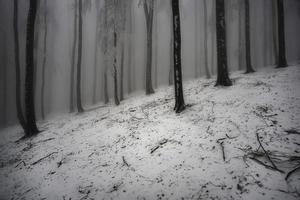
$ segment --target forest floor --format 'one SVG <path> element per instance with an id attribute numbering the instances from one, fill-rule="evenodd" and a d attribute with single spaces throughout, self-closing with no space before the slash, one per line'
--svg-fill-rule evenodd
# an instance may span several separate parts
<path id="1" fill-rule="evenodd" d="M 23 134 L 19 127 L 11 127 L 1 131 L 0 152 L 0 199 L 59 199 L 63 200 L 92 199 L 119 199 L 123 200 L 144 199 L 286 199 L 300 199 L 300 170 L 288 174 L 300 164 L 300 66 L 291 66 L 284 69 L 265 68 L 256 73 L 247 75 L 237 72 L 231 74 L 235 86 L 226 88 L 214 87 L 215 79 L 201 79 L 185 82 L 185 97 L 188 107 L 182 114 L 175 114 L 172 109 L 174 104 L 173 87 L 160 88 L 153 96 L 131 96 L 118 107 L 112 105 L 88 111 L 82 114 L 67 115 L 39 123 L 42 132 L 37 136 L 30 139 L 17 141 Z"/>

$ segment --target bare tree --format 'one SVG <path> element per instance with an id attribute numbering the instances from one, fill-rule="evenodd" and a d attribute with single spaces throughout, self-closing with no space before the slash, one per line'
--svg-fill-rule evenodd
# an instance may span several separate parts
<path id="1" fill-rule="evenodd" d="M 204 18 L 204 61 L 206 76 L 209 80 L 211 78 L 211 74 L 210 71 L 208 64 L 208 41 L 207 37 L 208 33 L 207 26 L 207 1 L 205 0 L 203 0 L 203 4 Z"/>
<path id="2" fill-rule="evenodd" d="M 249 0 L 245 0 L 245 33 L 246 51 L 246 73 L 251 73 L 255 72 L 255 71 L 252 66 L 251 61 L 251 50 L 250 33 L 250 15 Z"/>
<path id="3" fill-rule="evenodd" d="M 34 77 L 34 42 L 35 26 L 35 22 L 37 10 L 37 0 L 30 0 L 30 4 L 28 13 L 27 24 L 27 28 L 26 55 L 26 69 L 25 90 L 25 104 L 26 124 L 25 135 L 28 136 L 32 136 L 38 133 L 39 131 L 36 124 L 35 112 L 34 101 L 34 91 L 33 87 Z"/>
<path id="4" fill-rule="evenodd" d="M 277 11 L 278 21 L 278 40 L 279 48 L 278 61 L 277 68 L 280 68 L 287 67 L 286 55 L 285 42 L 285 33 L 284 12 L 284 4 L 283 0 L 277 0 L 277 7 L 278 13 Z"/>
<path id="5" fill-rule="evenodd" d="M 226 41 L 226 31 L 225 10 L 225 4 L 224 0 L 216 0 L 216 18 L 217 46 L 217 50 L 218 70 L 216 86 L 231 86 L 232 84 L 228 74 L 227 58 Z"/>
<path id="6" fill-rule="evenodd" d="M 185 105 L 183 93 L 182 79 L 181 62 L 181 28 L 179 4 L 179 0 L 172 0 L 172 5 L 173 23 L 173 27 L 174 41 L 173 45 L 174 49 L 174 72 L 175 92 L 175 105 L 174 110 L 178 113 L 182 112 L 185 108 Z"/>
<path id="7" fill-rule="evenodd" d="M 15 61 L 16 81 L 16 99 L 17 117 L 18 119 L 20 124 L 25 131 L 26 127 L 26 122 L 23 114 L 21 102 L 21 80 L 20 76 L 21 74 L 20 70 L 20 66 L 19 39 L 18 20 L 18 0 L 14 0 L 14 16 L 13 20 L 14 34 L 14 38 L 15 44 L 14 48 L 15 54 Z"/>

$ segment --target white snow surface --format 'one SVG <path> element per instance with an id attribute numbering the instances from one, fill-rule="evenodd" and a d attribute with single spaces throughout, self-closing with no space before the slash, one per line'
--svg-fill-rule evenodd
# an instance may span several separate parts
<path id="1" fill-rule="evenodd" d="M 159 88 L 154 95 L 148 96 L 142 95 L 129 97 L 118 106 L 110 105 L 88 110 L 82 114 L 73 114 L 57 117 L 38 124 L 42 132 L 34 137 L 16 142 L 23 134 L 20 127 L 11 127 L 0 131 L 0 199 L 59 199 L 63 200 L 90 199 L 119 199 L 123 200 L 144 199 L 283 199 L 300 199 L 300 174 L 298 170 L 285 180 L 287 173 L 299 165 L 300 147 L 300 66 L 291 66 L 283 69 L 266 68 L 253 74 L 245 74 L 238 72 L 230 74 L 235 84 L 231 87 L 214 87 L 215 79 L 200 79 L 184 83 L 185 100 L 188 105 L 186 110 L 180 114 L 175 114 L 173 110 L 174 102 L 173 87 Z M 256 134 L 260 136 L 260 141 L 274 163 L 284 174 L 268 168 L 248 157 L 249 153 L 257 150 L 262 153 Z M 266 164 L 271 166 L 270 162 L 262 156 L 258 158 Z M 224 146 L 225 162 L 222 155 L 222 146 Z M 297 130 L 289 134 L 288 130 Z"/>

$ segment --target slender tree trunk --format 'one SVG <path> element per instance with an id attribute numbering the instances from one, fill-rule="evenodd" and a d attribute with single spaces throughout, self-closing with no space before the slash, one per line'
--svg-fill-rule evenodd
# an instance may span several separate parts
<path id="1" fill-rule="evenodd" d="M 173 45 L 174 41 L 173 28 L 173 24 L 172 7 L 172 0 L 170 0 L 170 6 L 171 10 L 170 8 L 171 13 L 170 20 L 171 18 L 170 23 L 170 34 L 171 32 L 170 37 L 170 60 L 169 77 L 169 85 L 173 85 L 174 83 L 174 75 L 173 71 L 174 67 L 174 52 Z"/>
<path id="2" fill-rule="evenodd" d="M 74 112 L 74 93 L 75 71 L 75 67 L 76 51 L 78 35 L 77 36 L 78 30 L 78 19 L 77 15 L 78 9 L 78 0 L 74 0 L 75 5 L 74 8 L 74 23 L 73 28 L 74 26 L 73 35 L 73 41 L 71 66 L 71 70 L 70 85 L 70 109 L 69 107 L 70 112 Z"/>
<path id="3" fill-rule="evenodd" d="M 285 31 L 284 14 L 284 4 L 283 0 L 277 0 L 278 18 L 278 39 L 279 49 L 279 53 L 278 57 L 279 57 L 277 68 L 280 68 L 287 67 L 286 55 L 285 42 Z"/>
<path id="4" fill-rule="evenodd" d="M 198 4 L 199 0 L 195 0 L 195 9 L 194 7 L 195 11 L 194 10 L 195 14 L 195 42 L 194 40 L 195 44 L 195 69 L 194 78 L 197 78 L 199 74 L 199 64 L 198 66 L 199 49 L 198 44 L 199 46 L 199 39 L 198 41 L 199 35 L 199 23 L 198 16 L 199 18 L 198 9 Z"/>
<path id="5" fill-rule="evenodd" d="M 278 39 L 277 34 L 278 27 L 277 26 L 277 18 L 278 20 L 277 14 L 277 10 L 276 10 L 277 8 L 276 3 L 277 3 L 276 1 L 272 1 L 272 26 L 273 38 L 272 36 L 273 42 L 273 51 L 275 63 L 276 66 L 278 63 L 278 47 L 277 43 Z"/>
<path id="6" fill-rule="evenodd" d="M 45 5 L 44 22 L 45 29 L 44 30 L 44 36 L 43 41 L 44 39 L 43 50 L 43 57 L 42 74 L 41 92 L 41 111 L 42 119 L 45 119 L 44 103 L 45 89 L 45 70 L 47 59 L 46 61 L 47 55 L 47 36 L 48 32 L 47 19 L 47 0 L 44 0 Z"/>
<path id="7" fill-rule="evenodd" d="M 118 95 L 118 81 L 117 64 L 117 33 L 115 28 L 114 33 L 114 53 L 113 58 L 114 56 L 113 67 L 113 72 L 114 88 L 114 97 L 115 105 L 119 105 L 120 103 Z M 116 18 L 115 19 L 116 21 Z"/>
<path id="8" fill-rule="evenodd" d="M 208 36 L 207 31 L 207 4 L 206 0 L 203 0 L 203 4 L 204 18 L 204 61 L 206 76 L 209 80 L 211 77 L 211 75 L 210 70 L 208 64 L 208 39 L 207 34 Z"/>
<path id="9" fill-rule="evenodd" d="M 129 7 L 129 12 L 128 27 L 129 31 L 128 40 L 128 62 L 127 79 L 127 85 L 128 93 L 130 94 L 132 91 L 131 79 L 132 67 L 132 50 L 133 52 L 132 43 L 133 26 L 132 23 L 133 18 L 132 15 L 132 4 L 134 4 L 130 2 Z"/>
<path id="10" fill-rule="evenodd" d="M 240 0 L 239 3 L 239 56 L 238 54 L 239 58 L 239 65 L 238 69 L 240 70 L 244 69 L 244 64 L 245 64 L 244 60 L 245 61 L 243 56 L 244 54 L 244 49 L 245 45 L 243 36 L 244 31 L 243 33 L 244 27 L 242 26 L 243 22 L 242 24 L 243 20 L 243 16 L 242 13 L 244 9 L 243 6 L 243 2 L 245 2 Z"/>
<path id="11" fill-rule="evenodd" d="M 120 72 L 120 101 L 123 101 L 124 99 L 124 60 L 125 48 L 124 41 L 123 39 L 121 46 L 121 64 L 120 69 L 121 67 Z"/>
<path id="12" fill-rule="evenodd" d="M 26 127 L 26 122 L 23 114 L 21 100 L 21 89 L 20 66 L 19 39 L 18 20 L 18 0 L 14 0 L 14 18 L 13 20 L 14 32 L 15 48 L 14 46 L 15 54 L 15 60 L 16 80 L 16 99 L 17 117 L 20 124 L 25 131 Z"/>
<path id="13" fill-rule="evenodd" d="M 231 80 L 229 79 L 227 61 L 226 39 L 226 32 L 225 11 L 225 4 L 224 0 L 216 0 L 216 20 L 217 40 L 217 49 L 218 69 L 218 75 L 216 85 L 217 86 L 221 85 L 222 86 L 231 86 L 232 84 Z"/>
<path id="14" fill-rule="evenodd" d="M 252 66 L 251 61 L 251 50 L 250 33 L 250 15 L 249 0 L 245 0 L 245 28 L 246 46 L 246 73 L 251 73 L 255 72 L 255 71 Z"/>
<path id="15" fill-rule="evenodd" d="M 83 25 L 82 18 L 82 0 L 79 0 L 79 20 L 78 41 L 78 55 L 77 72 L 77 87 L 76 85 L 77 91 L 77 108 L 79 113 L 85 112 L 82 106 L 81 97 L 81 74 L 82 56 L 82 44 L 83 36 L 82 23 Z"/>
<path id="16" fill-rule="evenodd" d="M 26 108 L 25 106 L 26 120 L 26 127 L 25 132 L 26 136 L 31 136 L 37 134 L 39 131 L 36 125 L 35 111 L 34 102 L 34 90 L 33 86 L 34 78 L 34 42 L 35 26 L 35 22 L 37 10 L 37 0 L 30 0 L 30 5 L 28 15 L 27 24 L 27 28 L 26 55 L 26 65 L 25 94 L 25 102 Z"/>
<path id="17" fill-rule="evenodd" d="M 182 112 L 185 108 L 185 105 L 183 93 L 182 79 L 181 60 L 181 28 L 179 4 L 179 0 L 172 0 L 172 4 L 173 22 L 174 46 L 174 71 L 175 91 L 175 101 L 176 99 L 174 110 L 178 113 Z"/>
<path id="18" fill-rule="evenodd" d="M 146 21 L 147 33 L 147 54 L 146 73 L 146 94 L 149 95 L 154 93 L 153 87 L 152 84 L 152 43 L 153 25 L 153 6 L 150 6 L 146 3 L 144 3 L 144 9 Z"/>
<path id="19" fill-rule="evenodd" d="M 155 44 L 154 55 L 155 53 L 154 59 L 155 57 L 154 64 L 154 84 L 156 89 L 158 86 L 158 14 L 157 10 L 158 10 L 157 4 L 158 4 L 157 0 L 154 0 L 155 10 L 155 17 L 154 15 L 155 23 L 154 21 L 155 27 L 154 36 Z"/>
<path id="20" fill-rule="evenodd" d="M 98 73 L 97 74 L 98 69 L 97 71 L 98 65 L 97 65 L 98 49 L 98 40 L 99 36 L 98 35 L 99 25 L 98 21 L 96 21 L 97 25 L 96 23 L 96 35 L 95 39 L 96 43 L 95 42 L 94 57 L 94 65 L 93 82 L 93 104 L 96 104 L 97 100 L 97 75 Z M 101 18 L 100 17 L 98 13 L 97 14 L 97 19 Z M 98 9 L 97 12 L 99 12 Z"/>
<path id="21" fill-rule="evenodd" d="M 106 9 L 108 6 L 108 0 L 105 0 L 104 21 L 105 34 L 104 39 L 104 63 L 103 80 L 103 86 L 104 102 L 106 105 L 109 101 L 108 88 L 108 79 L 107 75 L 108 67 L 108 54 L 107 56 L 108 50 L 108 15 L 108 9 Z"/>
<path id="22" fill-rule="evenodd" d="M 4 52 L 1 52 L 1 60 L 3 63 L 3 69 L 1 66 L 1 74 L 2 78 L 1 83 L 2 83 L 1 88 L 1 98 L 3 99 L 1 107 L 1 112 L 2 110 L 1 117 L 1 122 L 4 126 L 7 125 L 7 70 L 8 66 L 7 59 L 7 38 L 5 33 L 3 33 L 4 37 L 0 39 L 3 39 L 3 44 L 4 44 L 1 50 Z"/>

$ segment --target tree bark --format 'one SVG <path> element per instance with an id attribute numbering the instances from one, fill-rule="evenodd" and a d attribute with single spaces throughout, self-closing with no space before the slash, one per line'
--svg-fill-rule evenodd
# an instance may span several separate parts
<path id="1" fill-rule="evenodd" d="M 124 57 L 125 52 L 124 47 L 125 49 L 124 41 L 123 39 L 121 46 L 121 64 L 120 69 L 121 67 L 120 72 L 120 101 L 123 101 L 124 99 Z"/>
<path id="2" fill-rule="evenodd" d="M 285 33 L 284 12 L 284 4 L 283 0 L 277 0 L 278 19 L 278 40 L 279 48 L 278 63 L 277 68 L 280 68 L 287 67 L 286 55 L 285 42 Z"/>
<path id="3" fill-rule="evenodd" d="M 172 4 L 173 22 L 173 27 L 174 41 L 173 45 L 174 49 L 174 72 L 175 92 L 175 105 L 174 110 L 178 113 L 182 112 L 185 108 L 185 104 L 184 100 L 182 82 L 181 58 L 181 32 L 179 2 L 179 0 L 172 0 Z"/>
<path id="4" fill-rule="evenodd" d="M 216 86 L 231 86 L 232 84 L 228 74 L 227 58 L 226 41 L 226 31 L 225 10 L 225 4 L 224 0 L 216 0 L 216 22 L 217 42 L 217 50 L 218 70 Z"/>
<path id="5" fill-rule="evenodd" d="M 255 71 L 252 66 L 251 61 L 251 54 L 250 31 L 250 15 L 249 0 L 245 0 L 245 30 L 246 54 L 246 73 L 251 73 L 255 72 Z"/>
<path id="6" fill-rule="evenodd" d="M 25 135 L 28 136 L 32 136 L 38 133 L 39 131 L 36 124 L 35 110 L 34 103 L 34 48 L 34 42 L 35 26 L 35 22 L 37 10 L 37 0 L 30 0 L 30 4 L 27 21 L 27 34 L 26 39 L 27 37 L 26 46 L 26 64 L 25 93 L 25 104 L 26 123 Z"/>
<path id="7" fill-rule="evenodd" d="M 18 20 L 18 0 L 14 0 L 14 17 L 13 21 L 14 33 L 14 38 L 15 44 L 14 48 L 15 52 L 15 60 L 16 80 L 16 99 L 17 117 L 19 122 L 23 129 L 26 130 L 26 122 L 23 114 L 21 100 L 21 89 L 20 66 L 20 62 L 19 43 L 19 39 Z"/>

